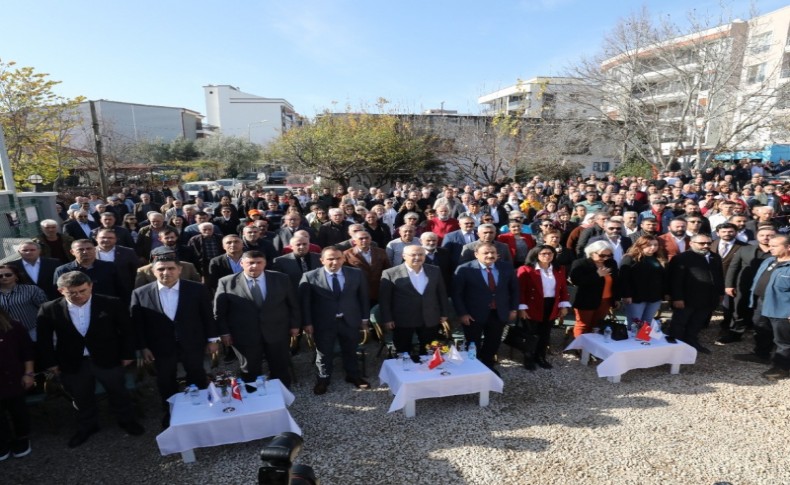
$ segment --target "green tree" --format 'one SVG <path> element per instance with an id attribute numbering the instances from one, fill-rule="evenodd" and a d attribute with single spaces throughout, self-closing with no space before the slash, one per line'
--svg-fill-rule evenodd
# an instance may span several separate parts
<path id="1" fill-rule="evenodd" d="M 67 99 L 55 94 L 52 89 L 61 82 L 50 79 L 48 74 L 36 72 L 32 67 L 18 67 L 14 61 L 4 62 L 0 59 L 0 122 L 4 131 L 8 154 L 15 181 L 19 185 L 27 185 L 26 179 L 30 175 L 36 173 L 43 176 L 45 183 L 55 182 L 62 177 L 70 159 L 69 153 L 66 149 L 69 139 L 68 133 L 78 122 L 76 107 L 84 98 Z"/>
<path id="2" fill-rule="evenodd" d="M 418 130 L 408 118 L 390 114 L 352 113 L 333 113 L 325 112 L 312 121 L 286 132 L 266 149 L 263 157 L 269 162 L 288 166 L 292 169 L 323 177 L 346 186 L 354 176 L 366 184 L 377 186 L 394 180 L 424 178 L 439 169 L 440 164 L 434 154 L 434 143 L 437 139 Z"/>
<path id="3" fill-rule="evenodd" d="M 243 138 L 218 135 L 198 140 L 195 144 L 198 153 L 206 163 L 205 165 L 215 171 L 221 176 L 223 171 L 231 178 L 245 171 L 253 170 L 262 155 L 259 146 Z"/>

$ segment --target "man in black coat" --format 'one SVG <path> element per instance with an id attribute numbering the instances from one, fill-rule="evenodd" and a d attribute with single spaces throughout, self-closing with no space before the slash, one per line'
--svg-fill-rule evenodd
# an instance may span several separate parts
<path id="1" fill-rule="evenodd" d="M 317 240 L 319 245 L 323 248 L 342 242 L 348 239 L 348 228 L 352 223 L 343 219 L 344 215 L 342 210 L 338 208 L 333 208 L 328 211 L 330 220 L 322 225 L 319 229 Z"/>
<path id="2" fill-rule="evenodd" d="M 100 225 L 97 222 L 89 221 L 87 212 L 83 210 L 78 210 L 73 215 L 74 219 L 65 223 L 62 228 L 64 234 L 67 234 L 75 240 L 90 238 L 93 230 Z"/>
<path id="3" fill-rule="evenodd" d="M 298 292 L 298 286 L 303 274 L 314 269 L 321 267 L 320 255 L 309 251 L 310 243 L 308 237 L 298 236 L 294 236 L 289 242 L 292 252 L 276 258 L 272 265 L 272 270 L 280 272 L 288 275 L 290 279 L 295 292 Z"/>
<path id="4" fill-rule="evenodd" d="M 74 261 L 57 267 L 53 276 L 53 283 L 57 285 L 58 278 L 64 274 L 73 271 L 79 271 L 88 275 L 95 286 L 93 291 L 98 294 L 119 298 L 128 304 L 131 292 L 131 284 L 127 285 L 120 275 L 113 263 L 98 260 L 96 248 L 91 240 L 85 239 L 72 241 L 70 253 L 75 257 Z"/>
<path id="5" fill-rule="evenodd" d="M 132 293 L 131 308 L 131 318 L 136 332 L 138 346 L 146 362 L 153 362 L 157 372 L 157 383 L 165 416 L 163 420 L 164 428 L 169 424 L 169 407 L 167 399 L 178 392 L 176 377 L 178 362 L 182 364 L 186 373 L 186 381 L 188 385 L 194 384 L 205 389 L 207 382 L 203 361 L 204 354 L 216 352 L 219 340 L 211 306 L 211 297 L 205 285 L 186 280 L 180 280 L 181 265 L 175 258 L 161 257 L 154 260 L 153 269 L 157 281 L 138 288 Z"/>
<path id="6" fill-rule="evenodd" d="M 237 234 L 231 234 L 223 237 L 222 242 L 224 253 L 214 258 L 209 262 L 208 273 L 206 284 L 213 295 L 216 290 L 218 282 L 223 277 L 238 273 L 242 271 L 241 262 L 241 257 L 243 253 L 243 245 L 242 240 Z"/>
<path id="7" fill-rule="evenodd" d="M 58 259 L 42 257 L 40 245 L 31 240 L 27 240 L 19 244 L 17 248 L 20 259 L 11 261 L 7 264 L 17 267 L 25 279 L 20 283 L 35 285 L 42 289 L 50 300 L 60 297 L 53 280 L 55 270 L 62 264 Z"/>
<path id="8" fill-rule="evenodd" d="M 721 257 L 717 254 L 710 252 L 712 241 L 710 235 L 698 234 L 691 238 L 691 250 L 679 254 L 672 259 L 668 266 L 669 291 L 673 309 L 670 335 L 685 342 L 695 348 L 701 353 L 709 354 L 710 350 L 700 344 L 698 337 L 699 333 L 709 322 L 713 312 L 722 301 L 724 294 L 724 278 Z"/>
<path id="9" fill-rule="evenodd" d="M 37 331 L 40 366 L 60 376 L 66 390 L 72 395 L 77 413 L 78 429 L 68 442 L 70 449 L 79 446 L 98 430 L 98 410 L 95 397 L 95 381 L 99 381 L 108 393 L 110 404 L 121 427 L 131 435 L 141 435 L 145 430 L 135 419 L 131 398 L 125 386 L 124 367 L 131 364 L 135 357 L 135 340 L 127 309 L 118 299 L 92 293 L 93 285 L 90 276 L 78 271 L 72 271 L 61 276 L 57 281 L 58 290 L 64 297 L 43 304 L 40 308 L 37 320 Z M 57 346 L 53 339 L 57 335 Z"/>

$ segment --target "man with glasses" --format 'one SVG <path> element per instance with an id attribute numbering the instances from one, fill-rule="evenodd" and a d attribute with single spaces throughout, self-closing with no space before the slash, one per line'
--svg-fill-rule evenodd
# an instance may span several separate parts
<path id="1" fill-rule="evenodd" d="M 724 294 L 724 277 L 721 256 L 710 251 L 712 240 L 709 235 L 697 234 L 690 240 L 691 250 L 679 254 L 668 264 L 668 273 L 669 289 L 673 310 L 670 335 L 694 347 L 699 353 L 710 354 L 710 350 L 699 343 L 699 333 L 710 321 L 713 311 L 721 304 Z"/>
<path id="2" fill-rule="evenodd" d="M 121 299 L 128 304 L 131 293 L 131 287 L 123 282 L 116 268 L 114 263 L 98 260 L 96 249 L 92 240 L 86 239 L 73 241 L 71 248 L 71 253 L 75 260 L 59 267 L 55 270 L 53 277 L 55 285 L 61 275 L 74 271 L 79 271 L 87 274 L 94 286 L 94 293 Z"/>
<path id="3" fill-rule="evenodd" d="M 63 225 L 63 231 L 71 236 L 75 240 L 80 239 L 91 238 L 93 229 L 97 228 L 99 224 L 89 220 L 87 211 L 80 209 L 72 213 L 73 219 Z"/>
<path id="4" fill-rule="evenodd" d="M 613 249 L 613 257 L 619 268 L 622 258 L 631 246 L 632 242 L 630 239 L 622 236 L 622 222 L 620 218 L 611 217 L 604 225 L 605 232 L 604 234 L 590 239 L 590 243 L 601 240 L 609 242 Z"/>

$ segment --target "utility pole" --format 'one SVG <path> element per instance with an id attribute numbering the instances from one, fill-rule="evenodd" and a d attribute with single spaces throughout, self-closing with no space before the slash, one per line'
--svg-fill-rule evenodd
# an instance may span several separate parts
<path id="1" fill-rule="evenodd" d="M 104 168 L 102 152 L 102 143 L 97 115 L 94 101 L 89 101 L 91 115 L 92 125 L 94 136 L 96 154 L 102 197 L 106 197 L 109 193 Z"/>

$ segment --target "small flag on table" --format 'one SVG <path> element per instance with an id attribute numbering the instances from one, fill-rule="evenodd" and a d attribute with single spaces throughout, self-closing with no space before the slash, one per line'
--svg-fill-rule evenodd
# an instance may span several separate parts
<path id="1" fill-rule="evenodd" d="M 220 396 L 218 391 L 213 381 L 208 385 L 207 392 L 207 397 L 209 405 L 212 406 L 216 403 L 220 402 Z"/>
<path id="2" fill-rule="evenodd" d="M 635 338 L 638 340 L 648 341 L 649 342 L 651 338 L 650 335 L 652 328 L 647 322 L 644 322 L 642 326 L 637 333 Z"/>
<path id="3" fill-rule="evenodd" d="M 444 360 L 441 355 L 439 348 L 436 348 L 432 358 L 430 360 L 428 364 L 429 369 L 433 369 L 437 367 L 442 364 Z"/>
<path id="4" fill-rule="evenodd" d="M 448 354 L 447 360 L 452 363 L 459 364 L 463 362 L 463 359 L 460 353 L 455 346 L 456 345 L 450 345 L 450 350 Z"/>
<path id="5" fill-rule="evenodd" d="M 232 378 L 231 381 L 231 397 L 240 401 L 242 401 L 241 389 L 236 378 Z"/>

